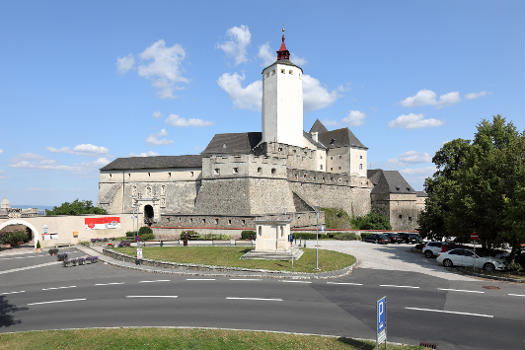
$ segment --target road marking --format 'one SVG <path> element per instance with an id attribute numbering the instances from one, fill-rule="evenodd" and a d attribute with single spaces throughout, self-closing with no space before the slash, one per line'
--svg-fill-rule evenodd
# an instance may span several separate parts
<path id="1" fill-rule="evenodd" d="M 109 283 L 96 283 L 95 286 L 100 286 L 117 285 L 121 285 L 126 283 L 124 282 L 113 282 Z"/>
<path id="2" fill-rule="evenodd" d="M 57 264 L 61 264 L 62 262 L 57 261 L 53 261 L 53 262 L 44 263 L 30 266 L 18 268 L 16 268 L 8 270 L 0 271 L 0 275 L 9 273 L 16 272 L 43 267 Z"/>
<path id="3" fill-rule="evenodd" d="M 217 279 L 211 278 L 188 278 L 185 280 L 190 281 L 214 281 Z"/>
<path id="4" fill-rule="evenodd" d="M 472 293 L 483 294 L 486 292 L 482 291 L 465 290 L 457 289 L 452 289 L 442 288 L 438 288 L 439 290 L 446 291 L 452 291 L 459 292 Z"/>
<path id="5" fill-rule="evenodd" d="M 139 283 L 148 283 L 163 282 L 167 282 L 171 281 L 166 279 L 164 280 L 147 280 L 139 281 Z"/>
<path id="6" fill-rule="evenodd" d="M 327 284 L 340 285 L 350 285 L 361 286 L 364 284 L 360 283 L 344 282 L 326 282 Z"/>
<path id="7" fill-rule="evenodd" d="M 525 297 L 525 295 L 523 294 L 519 294 L 509 293 L 506 295 L 520 297 Z"/>
<path id="8" fill-rule="evenodd" d="M 482 314 L 475 313 L 456 311 L 443 310 L 435 309 L 422 308 L 412 307 L 406 307 L 404 308 L 409 310 L 424 311 L 429 312 L 444 313 L 453 314 L 470 316 L 481 317 L 490 318 L 494 318 L 494 315 Z"/>
<path id="9" fill-rule="evenodd" d="M 71 286 L 66 286 L 56 287 L 42 288 L 41 290 L 45 291 L 50 290 L 67 289 L 71 288 L 75 288 L 78 286 L 73 285 Z"/>
<path id="10" fill-rule="evenodd" d="M 381 287 L 386 287 L 403 288 L 418 289 L 421 287 L 417 286 L 413 286 L 399 285 L 390 285 L 386 284 L 384 285 L 378 285 Z"/>
<path id="11" fill-rule="evenodd" d="M 128 298 L 174 298 L 178 298 L 178 296 L 172 295 L 135 295 L 129 295 L 125 297 Z"/>
<path id="12" fill-rule="evenodd" d="M 281 280 L 281 282 L 288 283 L 300 283 L 309 284 L 313 282 L 309 281 L 295 280 Z"/>
<path id="13" fill-rule="evenodd" d="M 8 257 L 4 257 L 0 258 L 0 260 L 4 260 L 19 259 L 23 259 L 37 257 L 44 257 L 45 255 L 43 254 L 41 255 L 36 255 L 20 256 Z"/>
<path id="14" fill-rule="evenodd" d="M 14 294 L 25 293 L 25 291 L 16 291 L 12 292 L 6 292 L 0 293 L 0 295 L 7 295 Z"/>
<path id="15" fill-rule="evenodd" d="M 242 278 L 231 278 L 228 280 L 233 281 L 259 281 L 262 279 L 258 279 Z"/>
<path id="16" fill-rule="evenodd" d="M 242 300 L 261 301 L 278 301 L 280 302 L 284 300 L 280 298 L 260 298 L 242 297 L 226 297 L 227 300 Z"/>
<path id="17" fill-rule="evenodd" d="M 50 301 L 40 302 L 29 303 L 27 304 L 28 306 L 37 305 L 49 304 L 56 303 L 75 302 L 76 301 L 84 301 L 88 299 L 84 298 L 77 298 L 75 299 L 66 299 Z"/>

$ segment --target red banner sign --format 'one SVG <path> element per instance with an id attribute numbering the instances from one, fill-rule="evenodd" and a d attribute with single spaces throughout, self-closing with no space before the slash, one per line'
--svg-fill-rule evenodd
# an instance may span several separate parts
<path id="1" fill-rule="evenodd" d="M 120 227 L 120 217 L 99 217 L 97 218 L 85 218 L 85 227 L 88 229 L 114 229 Z"/>

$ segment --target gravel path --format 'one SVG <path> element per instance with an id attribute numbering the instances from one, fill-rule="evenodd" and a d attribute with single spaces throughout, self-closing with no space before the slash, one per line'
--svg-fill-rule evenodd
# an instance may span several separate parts
<path id="1" fill-rule="evenodd" d="M 477 279 L 452 272 L 446 271 L 444 267 L 437 264 L 435 260 L 426 258 L 419 252 L 412 251 L 413 245 L 403 244 L 394 244 L 382 245 L 357 241 L 331 241 L 323 240 L 318 242 L 320 243 L 320 248 L 341 252 L 353 255 L 358 259 L 358 267 L 374 269 L 408 271 L 422 273 L 449 280 L 466 281 L 477 281 Z M 311 248 L 315 247 L 315 241 L 307 241 L 307 247 Z"/>

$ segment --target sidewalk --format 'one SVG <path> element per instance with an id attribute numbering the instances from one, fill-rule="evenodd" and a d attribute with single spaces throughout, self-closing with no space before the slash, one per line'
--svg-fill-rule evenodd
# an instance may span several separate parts
<path id="1" fill-rule="evenodd" d="M 0 250 L 0 257 L 14 256 L 17 255 L 37 254 L 41 254 L 43 253 L 43 249 L 42 252 L 38 253 L 34 248 L 30 247 L 23 247 L 21 248 L 9 248 L 4 250 Z"/>
<path id="2" fill-rule="evenodd" d="M 251 278 L 287 278 L 307 280 L 310 279 L 322 279 L 337 278 L 349 274 L 352 270 L 356 263 L 349 267 L 337 271 L 323 272 L 317 274 L 285 271 L 274 271 L 228 267 L 208 267 L 204 265 L 182 264 L 163 262 L 163 264 L 171 264 L 169 268 L 163 267 L 139 265 L 126 261 L 119 260 L 109 256 L 105 255 L 103 251 L 104 247 L 98 246 L 89 247 L 81 246 L 76 246 L 75 248 L 87 255 L 94 255 L 99 257 L 99 260 L 113 266 L 135 270 L 143 272 L 173 274 L 193 276 L 222 277 Z"/>

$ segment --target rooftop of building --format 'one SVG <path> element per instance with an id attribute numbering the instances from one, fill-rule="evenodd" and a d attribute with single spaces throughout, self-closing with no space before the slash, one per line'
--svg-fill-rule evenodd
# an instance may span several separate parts
<path id="1" fill-rule="evenodd" d="M 397 170 L 368 169 L 367 176 L 374 186 L 372 193 L 406 194 L 416 194 L 416 191 L 414 190 Z"/>
<path id="2" fill-rule="evenodd" d="M 120 170 L 132 170 L 155 169 L 166 169 L 189 168 L 202 168 L 202 155 L 182 155 L 180 156 L 160 156 L 136 157 L 118 158 L 100 169 L 101 171 Z"/>

